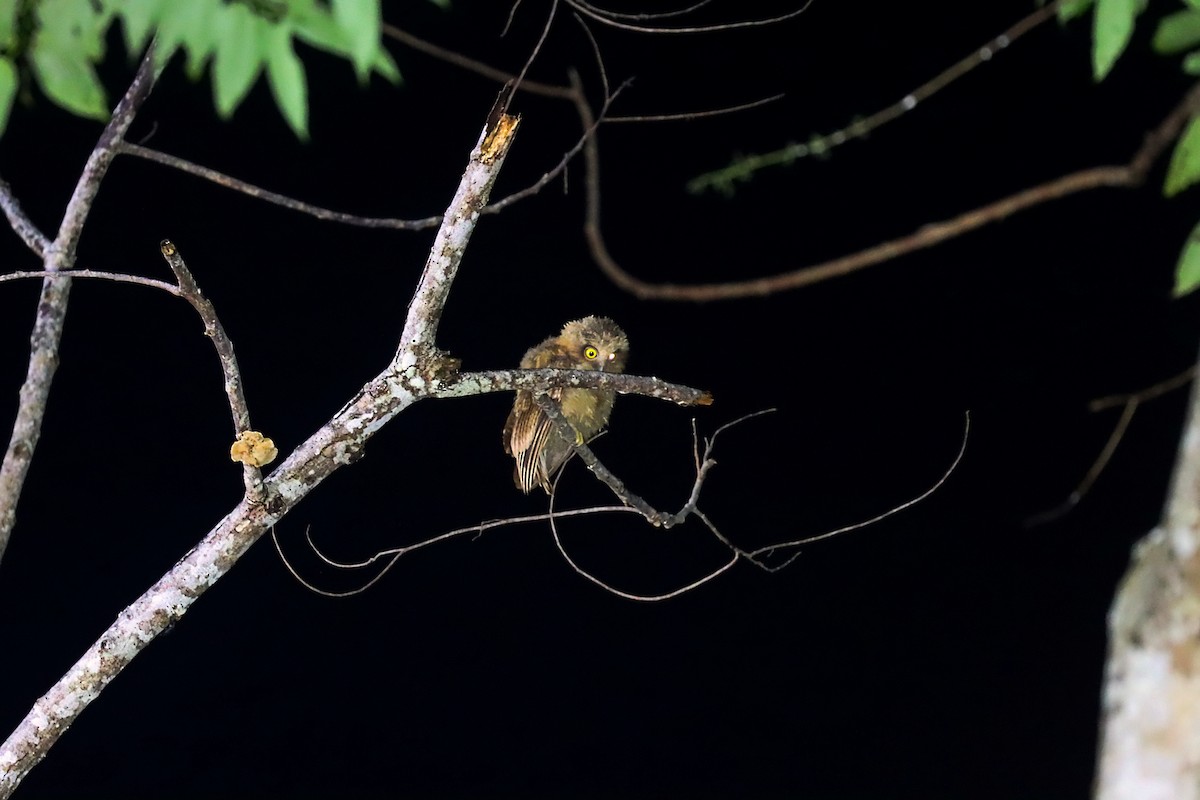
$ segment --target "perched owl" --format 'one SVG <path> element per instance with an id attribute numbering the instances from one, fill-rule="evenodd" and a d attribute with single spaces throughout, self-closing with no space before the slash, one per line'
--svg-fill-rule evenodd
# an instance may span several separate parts
<path id="1" fill-rule="evenodd" d="M 537 404 L 530 392 L 518 390 L 513 408 L 505 425 L 503 436 L 505 452 L 515 457 L 514 484 L 526 494 L 539 485 L 549 494 L 551 480 L 573 452 L 573 442 L 563 437 Z M 620 373 L 624 370 L 628 353 L 628 341 L 624 332 L 609 318 L 590 316 L 566 324 L 558 336 L 549 338 L 527 351 L 519 364 L 523 369 L 546 368 L 593 370 Z M 577 388 L 556 388 L 548 391 L 548 395 L 560 404 L 563 414 L 575 430 L 580 443 L 591 439 L 606 425 L 612 410 L 615 393 L 609 390 Z"/>

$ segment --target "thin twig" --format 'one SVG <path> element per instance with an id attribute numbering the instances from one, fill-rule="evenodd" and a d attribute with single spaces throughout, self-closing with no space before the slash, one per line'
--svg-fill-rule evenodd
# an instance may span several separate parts
<path id="1" fill-rule="evenodd" d="M 160 251 L 179 283 L 179 295 L 191 305 L 200 316 L 205 328 L 205 333 L 212 341 L 221 365 L 224 387 L 232 417 L 235 438 L 240 434 L 253 430 L 248 406 L 244 393 L 243 383 L 232 342 L 219 319 L 214 306 L 203 294 L 175 245 L 167 239 L 160 242 Z M 260 502 L 264 499 L 261 470 L 248 462 L 243 462 L 243 478 L 248 498 Z"/>
<path id="2" fill-rule="evenodd" d="M 761 559 L 781 550 L 798 547 L 840 535 L 844 533 L 872 525 L 919 503 L 941 488 L 960 464 L 965 454 L 970 432 L 970 415 L 967 411 L 964 420 L 964 429 L 959 449 L 950 465 L 936 482 L 917 496 L 880 514 L 865 520 L 830 531 L 796 540 L 769 545 L 747 552 L 748 557 L 759 566 L 772 571 Z"/>
<path id="3" fill-rule="evenodd" d="M 548 36 L 557 12 L 559 0 L 551 0 L 551 7 L 539 37 L 534 47 L 524 63 L 513 84 L 513 91 L 519 90 L 528 72 L 541 50 Z M 506 100 L 504 110 L 506 113 L 509 109 L 508 103 L 511 99 L 511 93 Z"/>
<path id="4" fill-rule="evenodd" d="M 60 271 L 22 271 L 0 274 L 0 282 L 6 282 L 21 279 L 40 278 L 50 280 L 98 279 L 114 282 L 140 285 L 164 291 L 176 296 L 181 296 L 177 286 L 163 281 L 130 274 L 83 269 L 71 269 Z"/>
<path id="5" fill-rule="evenodd" d="M 680 121 L 687 121 L 736 113 L 752 109 L 778 101 L 785 97 L 786 93 L 779 93 L 774 95 L 745 103 L 726 107 L 695 112 L 679 112 L 667 114 L 647 115 L 631 115 L 611 116 L 601 119 L 601 123 L 634 123 Z"/>
<path id="6" fill-rule="evenodd" d="M 693 445 L 697 452 L 696 477 L 688 500 L 676 514 L 668 514 L 655 510 L 639 497 L 631 494 L 595 457 L 586 445 L 576 445 L 575 451 L 598 477 L 608 485 L 620 499 L 643 516 L 654 525 L 669 528 L 681 523 L 689 516 L 697 516 L 717 539 L 731 551 L 730 560 L 720 567 L 700 578 L 664 593 L 649 595 L 637 594 L 618 589 L 582 568 L 568 554 L 558 532 L 555 517 L 565 515 L 555 513 L 553 509 L 560 472 L 556 477 L 549 501 L 551 531 L 557 548 L 564 559 L 575 572 L 609 592 L 626 599 L 647 602 L 666 600 L 688 592 L 719 576 L 731 568 L 740 560 L 752 556 L 728 540 L 697 506 L 701 491 L 709 469 L 717 463 L 711 458 L 717 438 L 725 431 L 747 420 L 772 412 L 776 409 L 767 409 L 742 416 L 719 427 L 706 442 L 703 456 L 698 456 L 698 439 L 693 421 Z M 570 436 L 572 429 L 553 402 L 544 394 L 536 397 L 540 407 L 555 421 L 563 435 Z"/>
<path id="7" fill-rule="evenodd" d="M 26 215 L 8 183 L 0 178 L 0 206 L 3 210 L 11 228 L 22 240 L 31 251 L 40 258 L 44 258 L 51 244 L 49 240 Z"/>
<path id="8" fill-rule="evenodd" d="M 1132 393 L 1110 395 L 1093 400 L 1087 405 L 1090 411 L 1095 412 L 1122 405 L 1126 405 L 1132 402 L 1143 403 L 1152 400 L 1186 385 L 1195 379 L 1198 369 L 1198 365 L 1194 364 L 1186 369 L 1167 379 L 1159 382 L 1139 391 Z"/>
<path id="9" fill-rule="evenodd" d="M 58 364 L 58 353 L 70 292 L 70 281 L 46 278 L 43 283 L 31 336 L 30 357 L 9 444 L 0 468 L 0 561 L 5 551 L 16 519 L 16 508 L 29 467 L 39 439 L 54 374 Z M 89 156 L 67 205 L 55 241 L 43 246 L 42 239 L 34 237 L 34 246 L 43 249 L 43 266 L 48 273 L 70 269 L 74 262 L 77 245 L 100 184 L 117 152 L 117 148 L 142 103 L 150 93 L 158 73 L 152 44 L 143 59 L 131 84 L 118 104 Z M 24 228 L 23 215 L 17 215 L 18 234 Z M 11 220 L 16 205 L 4 203 Z M 26 228 L 22 238 L 33 234 Z M 0 779 L 0 795 L 4 789 Z"/>
<path id="10" fill-rule="evenodd" d="M 684 16 L 694 12 L 709 4 L 713 0 L 701 0 L 687 7 L 671 11 L 640 13 L 621 13 L 599 7 L 581 0 L 576 0 L 578 4 L 608 18 L 616 19 L 650 20 Z"/>
<path id="11" fill-rule="evenodd" d="M 682 34 L 713 33 L 746 28 L 770 26 L 792 19 L 807 11 L 813 0 L 807 0 L 799 9 L 774 17 L 708 25 L 672 28 L 668 27 L 642 26 L 623 23 L 601 13 L 594 12 L 591 7 L 576 0 L 567 0 L 568 4 L 582 14 L 608 26 L 637 33 L 660 34 Z"/>
<path id="12" fill-rule="evenodd" d="M 1089 410 L 1095 412 L 1122 405 L 1122 412 L 1100 452 L 1078 485 L 1060 505 L 1025 519 L 1024 527 L 1032 527 L 1048 523 L 1065 515 L 1084 499 L 1106 467 L 1126 433 L 1140 405 L 1184 386 L 1193 381 L 1197 373 L 1198 366 L 1194 364 L 1177 375 L 1134 393 L 1112 395 L 1096 399 L 1089 403 Z"/>
<path id="13" fill-rule="evenodd" d="M 814 137 L 805 143 L 794 143 L 775 151 L 738 158 L 734 163 L 722 169 L 700 175 L 688 182 L 688 190 L 695 193 L 711 188 L 726 192 L 731 191 L 735 182 L 746 180 L 756 172 L 769 167 L 789 164 L 803 157 L 826 155 L 835 147 L 866 136 L 876 129 L 915 109 L 918 105 L 993 57 L 997 52 L 1008 47 L 1021 36 L 1054 17 L 1064 0 L 1055 0 L 1032 13 L 961 60 L 947 68 L 894 103 L 831 134 Z"/>
<path id="14" fill-rule="evenodd" d="M 209 168 L 151 148 L 123 141 L 119 149 L 121 153 L 152 161 L 204 179 L 224 187 L 247 195 L 259 200 L 277 205 L 326 221 L 372 229 L 421 230 L 437 227 L 441 221 L 440 216 L 409 220 L 404 219 L 360 216 L 331 210 L 276 193 Z"/>
<path id="15" fill-rule="evenodd" d="M 515 82 L 516 75 L 496 68 L 448 49 L 433 44 L 411 34 L 391 24 L 384 22 L 381 30 L 387 35 L 403 44 L 444 62 L 449 63 L 501 84 Z M 517 90 L 534 94 L 563 99 L 573 99 L 570 87 L 541 83 L 530 80 L 523 80 Z"/>
<path id="16" fill-rule="evenodd" d="M 321 551 L 312 540 L 310 530 L 306 529 L 305 534 L 306 541 L 314 554 L 327 565 L 344 570 L 357 570 L 371 566 L 383 559 L 388 559 L 385 565 L 366 583 L 352 590 L 334 591 L 319 588 L 301 576 L 295 567 L 284 554 L 275 528 L 270 529 L 272 540 L 283 565 L 301 585 L 321 596 L 339 598 L 361 594 L 373 586 L 404 556 L 419 549 L 467 534 L 481 534 L 496 527 L 550 520 L 551 514 L 538 514 L 487 521 L 475 525 L 459 528 L 406 546 L 391 548 L 376 553 L 364 560 L 356 562 L 340 562 L 331 558 Z M 602 513 L 638 513 L 633 509 L 623 506 L 597 506 L 554 513 L 559 517 L 569 517 Z"/>

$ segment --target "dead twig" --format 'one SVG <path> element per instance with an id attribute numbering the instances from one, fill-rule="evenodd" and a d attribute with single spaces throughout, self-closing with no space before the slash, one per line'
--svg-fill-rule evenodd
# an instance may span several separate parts
<path id="1" fill-rule="evenodd" d="M 1067 514 L 1084 499 L 1107 466 L 1127 431 L 1140 405 L 1184 386 L 1193 381 L 1197 373 L 1197 365 L 1193 365 L 1174 376 L 1135 393 L 1112 395 L 1094 400 L 1089 404 L 1089 411 L 1096 412 L 1118 406 L 1122 407 L 1122 411 L 1099 454 L 1076 487 L 1060 505 L 1031 516 L 1024 521 L 1024 527 L 1029 528 L 1049 523 Z"/>

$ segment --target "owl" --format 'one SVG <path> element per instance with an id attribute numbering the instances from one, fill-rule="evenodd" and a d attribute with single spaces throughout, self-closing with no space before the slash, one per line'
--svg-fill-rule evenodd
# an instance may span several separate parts
<path id="1" fill-rule="evenodd" d="M 519 390 L 503 431 L 504 451 L 515 458 L 514 481 L 516 487 L 526 493 L 539 485 L 549 494 L 552 479 L 572 454 L 575 442 L 561 435 L 554 424 L 538 406 L 531 392 Z M 628 354 L 627 335 L 609 318 L 590 316 L 566 324 L 559 335 L 548 339 L 527 351 L 520 363 L 522 369 L 548 368 L 623 372 Z M 574 429 L 578 443 L 586 442 L 601 431 L 606 424 L 613 408 L 615 393 L 610 390 L 582 388 L 554 388 L 546 393 L 559 404 L 564 416 Z"/>

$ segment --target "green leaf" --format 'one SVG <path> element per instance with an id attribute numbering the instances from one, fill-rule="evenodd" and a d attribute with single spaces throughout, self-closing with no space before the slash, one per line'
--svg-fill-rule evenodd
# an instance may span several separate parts
<path id="1" fill-rule="evenodd" d="M 78 115 L 106 121 L 109 114 L 104 92 L 91 64 L 83 51 L 60 48 L 55 40 L 43 37 L 40 30 L 35 38 L 30 54 L 34 74 L 44 93 L 57 104 Z"/>
<path id="2" fill-rule="evenodd" d="M 322 9 L 305 4 L 304 6 L 295 5 L 290 18 L 294 25 L 294 32 L 297 38 L 314 47 L 339 56 L 347 56 L 350 51 L 350 44 L 347 37 L 347 33 L 334 19 L 331 15 Z"/>
<path id="3" fill-rule="evenodd" d="M 374 70 L 391 83 L 396 84 L 401 82 L 402 77 L 398 67 L 392 57 L 385 48 L 380 47 L 374 64 L 373 65 Z"/>
<path id="4" fill-rule="evenodd" d="M 1103 79 L 1111 69 L 1127 45 L 1132 35 L 1135 19 L 1140 10 L 1140 0 L 1096 0 L 1096 10 L 1094 19 L 1093 64 L 1094 77 L 1097 82 Z"/>
<path id="5" fill-rule="evenodd" d="M 0 48 L 8 49 L 12 47 L 16 40 L 16 28 L 17 6 L 16 0 L 0 0 Z"/>
<path id="6" fill-rule="evenodd" d="M 0 58 L 0 136 L 5 130 L 18 86 L 18 78 L 16 69 L 13 63 L 7 58 Z"/>
<path id="7" fill-rule="evenodd" d="M 73 56 L 82 61 L 99 61 L 104 55 L 104 46 L 101 10 L 93 7 L 91 3 L 72 0 L 41 0 L 36 6 L 39 26 L 35 37 L 53 49 L 61 51 L 73 51 Z"/>
<path id="8" fill-rule="evenodd" d="M 333 0 L 332 8 L 334 18 L 340 28 L 345 32 L 349 47 L 349 53 L 360 81 L 365 83 L 376 60 L 376 55 L 380 48 L 381 22 L 380 8 L 378 0 Z"/>
<path id="9" fill-rule="evenodd" d="M 215 34 L 216 50 L 213 61 L 214 100 L 216 109 L 222 118 L 229 118 L 237 107 L 242 102 L 259 75 L 263 64 L 263 56 L 260 41 L 267 39 L 269 23 L 239 3 L 228 7 L 218 18 Z"/>
<path id="10" fill-rule="evenodd" d="M 299 139 L 308 140 L 307 121 L 308 106 L 306 81 L 303 67 L 292 46 L 290 25 L 271 25 L 267 36 L 262 40 L 267 67 L 267 75 L 272 92 L 281 111 Z"/>
<path id="11" fill-rule="evenodd" d="M 187 51 L 189 74 L 196 75 L 198 63 L 201 69 L 204 61 L 214 48 L 213 35 L 215 17 L 222 9 L 220 0 L 187 0 L 187 2 L 168 2 L 161 7 L 156 36 L 156 45 L 161 59 L 168 59 L 181 46 Z"/>
<path id="12" fill-rule="evenodd" d="M 1200 51 L 1186 55 L 1182 63 L 1182 68 L 1184 72 L 1190 75 L 1200 75 Z"/>
<path id="13" fill-rule="evenodd" d="M 122 20 L 122 26 L 126 48 L 129 55 L 134 58 L 141 54 L 148 43 L 150 35 L 157 24 L 164 0 L 109 0 L 110 4 Z"/>
<path id="14" fill-rule="evenodd" d="M 1061 22 L 1066 22 L 1084 14 L 1093 4 L 1094 0 L 1068 0 L 1058 8 L 1058 17 Z"/>
<path id="15" fill-rule="evenodd" d="M 1200 179 L 1200 118 L 1193 118 L 1175 146 L 1168 169 L 1164 187 L 1164 194 L 1169 197 L 1179 193 Z"/>
<path id="16" fill-rule="evenodd" d="M 1172 294 L 1177 299 L 1195 290 L 1200 284 L 1200 225 L 1197 225 L 1192 231 L 1186 241 L 1177 263 L 1175 283 Z"/>
<path id="17" fill-rule="evenodd" d="M 1153 49 L 1160 54 L 1170 55 L 1193 49 L 1200 41 L 1200 10 L 1183 10 L 1162 19 L 1155 32 L 1152 42 Z"/>

